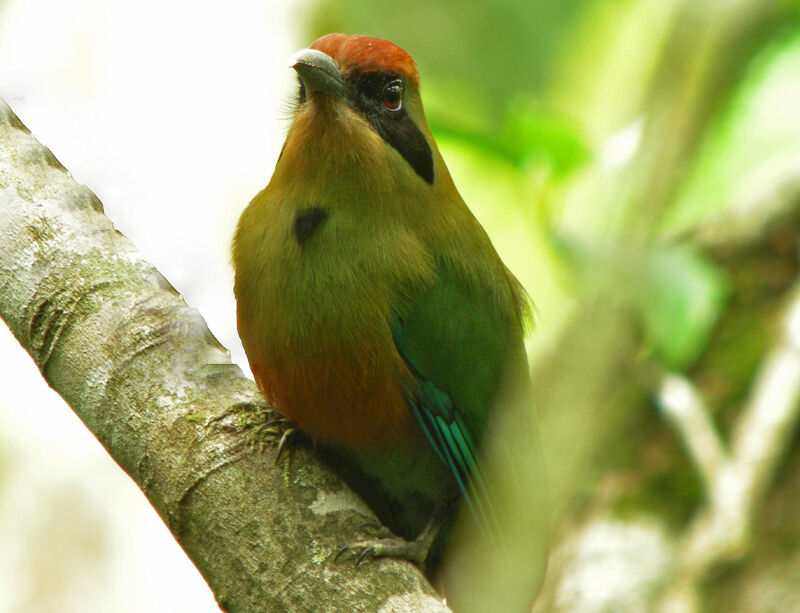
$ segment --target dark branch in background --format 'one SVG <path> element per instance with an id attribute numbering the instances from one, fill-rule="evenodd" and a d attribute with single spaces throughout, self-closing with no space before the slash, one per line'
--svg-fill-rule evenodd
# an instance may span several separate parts
<path id="1" fill-rule="evenodd" d="M 220 605 L 228 611 L 448 611 L 416 567 L 406 562 L 382 560 L 355 568 L 352 563 L 333 563 L 333 556 L 359 525 L 373 518 L 368 508 L 308 451 L 299 447 L 275 466 L 275 446 L 267 445 L 257 454 L 252 441 L 261 440 L 266 422 L 275 416 L 207 328 L 202 318 L 113 226 L 93 192 L 74 182 L 52 153 L 36 141 L 4 102 L 0 101 L 0 314 L 37 364 L 46 380 L 70 405 L 118 463 L 140 487 L 210 585 Z"/>

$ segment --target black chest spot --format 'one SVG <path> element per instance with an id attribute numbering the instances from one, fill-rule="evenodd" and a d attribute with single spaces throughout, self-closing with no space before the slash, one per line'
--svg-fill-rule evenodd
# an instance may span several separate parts
<path id="1" fill-rule="evenodd" d="M 295 217 L 294 226 L 294 233 L 298 244 L 302 246 L 314 233 L 328 217 L 328 211 L 322 207 L 309 207 L 299 211 Z"/>

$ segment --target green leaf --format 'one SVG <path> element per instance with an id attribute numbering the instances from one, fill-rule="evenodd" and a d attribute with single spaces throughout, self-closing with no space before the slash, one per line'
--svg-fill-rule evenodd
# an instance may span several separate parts
<path id="1" fill-rule="evenodd" d="M 656 248 L 651 255 L 647 265 L 642 286 L 641 305 L 646 337 L 654 352 L 668 368 L 685 368 L 693 362 L 704 348 L 727 298 L 728 288 L 722 274 L 709 260 L 692 248 L 683 245 Z"/>
<path id="2" fill-rule="evenodd" d="M 519 100 L 509 105 L 500 130 L 476 121 L 454 116 L 453 112 L 433 104 L 431 114 L 431 128 L 437 138 L 447 138 L 466 145 L 475 150 L 503 161 L 520 171 L 532 166 L 545 166 L 553 177 L 562 178 L 583 165 L 590 157 L 588 147 L 585 143 L 576 123 L 563 116 L 539 106 L 535 102 Z"/>
<path id="3" fill-rule="evenodd" d="M 532 163 L 543 163 L 549 166 L 555 175 L 560 177 L 570 173 L 585 163 L 590 157 L 588 147 L 585 143 L 576 123 L 566 117 L 544 108 L 531 101 L 516 100 L 509 105 L 505 124 L 504 137 L 510 150 L 515 151 L 518 165 L 526 165 Z"/>

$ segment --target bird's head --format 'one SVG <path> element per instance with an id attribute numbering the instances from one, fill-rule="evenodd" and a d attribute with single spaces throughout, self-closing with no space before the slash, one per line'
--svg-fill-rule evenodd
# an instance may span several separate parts
<path id="1" fill-rule="evenodd" d="M 363 36 L 348 36 L 341 34 L 329 34 L 317 40 L 307 49 L 300 50 L 290 57 L 290 66 L 297 72 L 300 83 L 297 99 L 297 108 L 290 134 L 304 147 L 326 149 L 329 155 L 359 160 L 374 160 L 399 155 L 402 159 L 392 160 L 399 165 L 405 164 L 415 179 L 433 186 L 439 158 L 426 121 L 419 92 L 419 78 L 414 61 L 404 50 L 389 41 Z"/>

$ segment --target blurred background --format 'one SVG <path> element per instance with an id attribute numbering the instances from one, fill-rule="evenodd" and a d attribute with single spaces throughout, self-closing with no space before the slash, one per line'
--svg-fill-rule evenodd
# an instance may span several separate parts
<path id="1" fill-rule="evenodd" d="M 536 303 L 536 325 L 529 347 L 554 502 L 553 545 L 549 574 L 535 611 L 611 612 L 790 611 L 800 602 L 800 452 L 795 431 L 800 395 L 800 288 L 797 283 L 800 216 L 800 2 L 793 0 L 512 0 L 490 4 L 476 1 L 232 0 L 224 4 L 175 0 L 0 0 L 0 94 L 36 136 L 73 174 L 99 196 L 113 222 L 205 317 L 211 329 L 244 370 L 247 364 L 236 335 L 229 244 L 239 212 L 269 178 L 281 145 L 295 84 L 285 60 L 320 35 L 334 30 L 390 38 L 417 60 L 428 119 L 461 193 Z M 137 489 L 45 382 L 6 328 L 0 324 L 0 611 L 217 611 L 211 592 Z"/>

